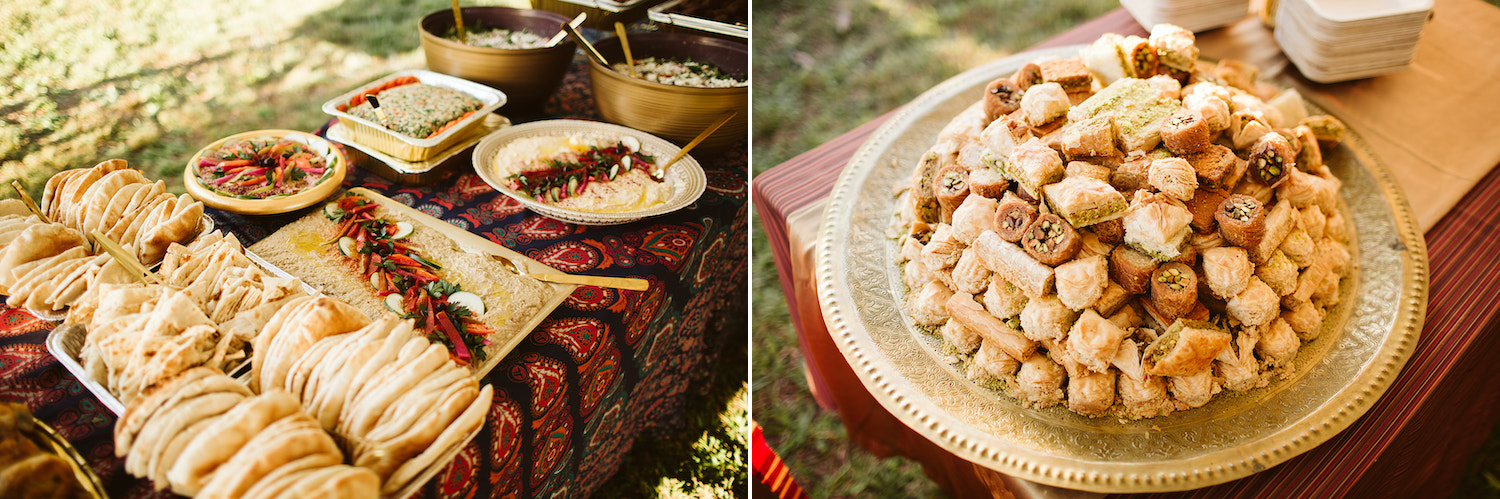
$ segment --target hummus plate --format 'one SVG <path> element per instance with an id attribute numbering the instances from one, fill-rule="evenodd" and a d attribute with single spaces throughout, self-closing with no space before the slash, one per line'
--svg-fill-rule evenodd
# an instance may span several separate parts
<path id="1" fill-rule="evenodd" d="M 588 186 L 582 193 L 557 203 L 538 199 L 512 188 L 513 182 L 506 177 L 517 171 L 518 162 L 549 156 L 569 143 L 578 144 L 596 143 L 602 145 L 615 144 L 629 136 L 639 142 L 639 151 L 661 162 L 669 158 L 680 149 L 663 139 L 634 129 L 605 123 L 573 120 L 549 120 L 514 126 L 493 134 L 481 141 L 473 153 L 474 169 L 486 183 L 536 212 L 559 220 L 586 225 L 607 225 L 622 224 L 675 211 L 695 202 L 706 188 L 706 176 L 700 164 L 689 155 L 667 169 L 664 182 L 658 184 L 645 179 L 644 171 L 639 169 L 618 176 L 616 180 Z"/>

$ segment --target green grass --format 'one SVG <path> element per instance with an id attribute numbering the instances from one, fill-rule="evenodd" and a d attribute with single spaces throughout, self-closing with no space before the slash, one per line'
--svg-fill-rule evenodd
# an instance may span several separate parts
<path id="1" fill-rule="evenodd" d="M 255 129 L 280 128 L 312 131 L 328 120 L 320 105 L 353 87 L 398 70 L 425 66 L 415 27 L 420 17 L 451 5 L 443 0 L 336 1 L 332 0 L 208 0 L 204 1 L 132 0 L 109 2 L 69 0 L 48 2 L 0 2 L 0 78 L 8 88 L 0 97 L 0 182 L 22 179 L 36 198 L 49 176 L 63 169 L 91 166 L 105 159 L 121 157 L 153 179 L 166 179 L 168 188 L 181 193 L 180 175 L 186 161 L 202 146 L 227 135 Z M 742 496 L 748 482 L 748 397 L 745 337 L 730 341 L 711 381 L 690 399 L 686 429 L 678 434 L 640 439 L 604 495 L 722 497 Z M 492 5 L 526 7 L 526 0 L 464 0 L 463 6 Z M 7 185 L 0 196 L 15 196 Z"/>
<path id="2" fill-rule="evenodd" d="M 975 65 L 1014 53 L 1119 6 L 1108 0 L 953 2 L 931 4 L 896 0 L 852 0 L 834 2 L 754 3 L 754 169 L 758 174 L 907 102 L 939 82 Z M 764 427 L 767 441 L 783 458 L 799 483 L 814 497 L 890 496 L 895 497 L 941 497 L 942 491 L 924 475 L 919 465 L 903 458 L 879 459 L 848 440 L 837 414 L 821 410 L 812 399 L 802 372 L 802 361 L 763 228 L 753 230 L 754 282 L 753 394 L 756 420 Z"/>
<path id="3" fill-rule="evenodd" d="M 35 194 L 50 175 L 63 169 L 89 166 L 109 158 L 123 158 L 152 178 L 176 178 L 187 159 L 201 146 L 224 136 L 252 129 L 285 128 L 312 131 L 328 119 L 319 107 L 323 102 L 359 84 L 400 69 L 424 66 L 414 25 L 421 16 L 450 5 L 440 0 L 408 0 L 377 2 L 342 2 L 327 0 L 220 0 L 196 2 L 147 1 L 95 2 L 78 0 L 53 2 L 8 2 L 0 8 L 0 73 L 10 91 L 0 98 L 0 181 L 23 179 Z M 465 1 L 466 5 L 525 5 L 523 0 Z M 167 182 L 170 188 L 180 193 L 180 182 Z"/>

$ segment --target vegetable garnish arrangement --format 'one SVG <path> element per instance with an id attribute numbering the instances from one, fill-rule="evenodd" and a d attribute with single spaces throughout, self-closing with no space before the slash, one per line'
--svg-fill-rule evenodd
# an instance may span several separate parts
<path id="1" fill-rule="evenodd" d="M 230 141 L 215 151 L 203 155 L 196 165 L 196 172 L 201 185 L 219 194 L 240 199 L 264 199 L 295 194 L 320 183 L 327 178 L 330 170 L 324 157 L 309 148 L 306 144 L 284 138 L 266 136 Z"/>
<path id="2" fill-rule="evenodd" d="M 583 194 L 590 183 L 612 181 L 636 168 L 645 168 L 648 172 L 655 167 L 655 158 L 641 151 L 639 141 L 632 137 L 625 137 L 608 146 L 590 146 L 579 152 L 567 151 L 542 160 L 546 168 L 524 171 L 503 177 L 511 183 L 511 188 L 539 201 L 554 202 Z M 657 183 L 663 180 L 652 177 Z"/>
<path id="3" fill-rule="evenodd" d="M 324 216 L 338 224 L 335 233 L 339 236 L 333 241 L 342 255 L 356 262 L 358 269 L 391 312 L 416 320 L 417 328 L 435 340 L 446 344 L 457 361 L 464 366 L 487 358 L 483 347 L 490 342 L 486 337 L 495 332 L 476 318 L 485 313 L 485 305 L 479 296 L 461 289 L 461 285 L 441 278 L 442 266 L 423 255 L 421 249 L 406 240 L 414 231 L 412 223 L 403 221 L 394 222 L 373 216 L 378 203 L 354 193 L 324 206 Z"/>

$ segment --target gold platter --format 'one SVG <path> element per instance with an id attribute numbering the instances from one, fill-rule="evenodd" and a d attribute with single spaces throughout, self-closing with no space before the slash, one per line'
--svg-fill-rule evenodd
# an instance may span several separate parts
<path id="1" fill-rule="evenodd" d="M 1134 422 L 1111 417 L 1090 419 L 1061 408 L 1031 409 L 966 379 L 959 367 L 945 360 L 939 340 L 916 329 L 900 307 L 905 288 L 898 268 L 894 193 L 946 123 L 979 98 L 986 83 L 1036 59 L 1076 56 L 1079 45 L 1020 54 L 967 71 L 925 92 L 876 131 L 858 150 L 833 189 L 815 250 L 818 294 L 830 334 L 867 389 L 888 410 L 909 427 L 961 458 L 1012 476 L 1057 487 L 1110 493 L 1186 490 L 1230 481 L 1277 465 L 1328 440 L 1364 414 L 1393 382 L 1415 347 L 1425 314 L 1428 287 L 1427 248 L 1399 184 L 1354 133 L 1324 158 L 1343 183 L 1341 209 L 1356 231 L 1350 247 L 1356 266 L 1342 286 L 1343 302 L 1330 312 L 1321 337 L 1304 344 L 1297 356 L 1293 376 L 1245 393 L 1222 393 L 1204 407 Z"/>

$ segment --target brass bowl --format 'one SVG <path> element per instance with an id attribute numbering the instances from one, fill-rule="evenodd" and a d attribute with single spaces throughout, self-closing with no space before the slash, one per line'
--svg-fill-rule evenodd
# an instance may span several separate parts
<path id="1" fill-rule="evenodd" d="M 669 85 L 631 77 L 590 60 L 590 82 L 595 102 L 603 119 L 650 133 L 681 145 L 691 140 L 730 110 L 738 114 L 698 147 L 705 151 L 720 150 L 746 137 L 748 119 L 748 86 L 725 88 L 698 88 Z M 687 59 L 715 65 L 725 73 L 742 79 L 748 75 L 748 54 L 746 44 L 705 36 L 676 33 L 641 33 L 628 35 L 632 54 L 637 60 L 649 57 Z M 618 37 L 609 37 L 594 44 L 610 63 L 623 63 L 625 59 Z"/>
<path id="2" fill-rule="evenodd" d="M 454 28 L 452 9 L 444 9 L 425 16 L 419 23 L 421 43 L 429 70 L 493 86 L 507 94 L 508 100 L 502 112 L 539 110 L 559 87 L 572 61 L 576 45 L 569 37 L 551 48 L 522 49 L 499 49 L 466 45 L 440 36 Z M 493 7 L 468 7 L 460 9 L 466 25 L 477 23 L 487 28 L 524 29 L 544 37 L 550 37 L 560 31 L 560 26 L 570 19 L 558 14 L 540 10 Z"/>

